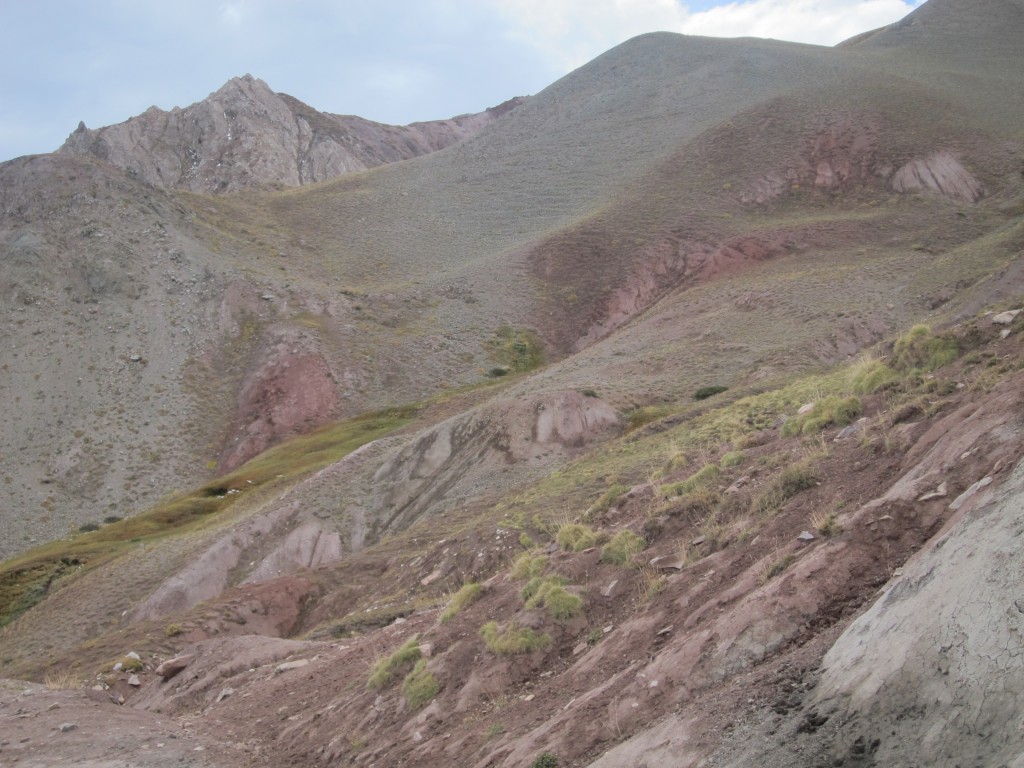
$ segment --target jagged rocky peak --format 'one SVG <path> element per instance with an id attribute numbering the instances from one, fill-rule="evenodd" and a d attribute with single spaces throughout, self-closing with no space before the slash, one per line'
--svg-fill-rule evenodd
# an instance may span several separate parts
<path id="1" fill-rule="evenodd" d="M 436 151 L 475 133 L 523 102 L 516 98 L 481 113 L 399 127 L 381 124 L 355 117 L 323 113 L 286 94 L 274 92 L 264 81 L 247 74 L 230 80 L 205 99 L 190 106 L 166 111 L 153 107 L 123 123 L 93 130 L 80 123 L 59 151 L 95 156 L 157 186 L 203 192 L 226 192 L 254 186 L 298 186 Z"/>

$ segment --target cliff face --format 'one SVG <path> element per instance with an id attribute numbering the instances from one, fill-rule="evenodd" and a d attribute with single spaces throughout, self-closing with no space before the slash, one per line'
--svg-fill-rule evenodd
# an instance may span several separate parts
<path id="1" fill-rule="evenodd" d="M 518 97 L 481 113 L 402 126 L 385 125 L 356 117 L 322 113 L 288 95 L 275 93 L 262 81 L 249 75 L 233 79 L 202 101 L 183 109 L 176 108 L 166 112 L 155 107 L 120 124 L 92 130 L 81 124 L 58 151 L 98 157 L 153 185 L 199 192 L 228 192 L 254 186 L 299 186 L 436 151 L 477 132 L 522 102 Z"/>

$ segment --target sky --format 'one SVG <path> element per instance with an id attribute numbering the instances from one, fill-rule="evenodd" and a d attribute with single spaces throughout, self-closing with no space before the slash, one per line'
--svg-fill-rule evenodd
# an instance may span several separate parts
<path id="1" fill-rule="evenodd" d="M 0 63 L 0 160 L 57 149 L 82 120 L 91 129 L 124 121 L 154 105 L 166 110 L 200 101 L 231 78 L 248 73 L 322 111 L 399 124 L 481 111 L 515 96 L 535 93 L 608 49 L 636 35 L 657 30 L 720 37 L 755 36 L 827 46 L 898 20 L 922 3 L 918 0 L 480 0 L 0 0 L 0 29 L 5 30 Z"/>

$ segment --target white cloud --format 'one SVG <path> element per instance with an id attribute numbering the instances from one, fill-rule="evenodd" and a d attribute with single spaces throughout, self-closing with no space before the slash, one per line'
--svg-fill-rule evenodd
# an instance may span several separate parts
<path id="1" fill-rule="evenodd" d="M 751 36 L 825 45 L 833 45 L 860 33 L 895 22 L 907 14 L 923 0 L 910 3 L 899 0 L 752 0 L 748 2 L 734 2 L 690 15 L 679 31 L 689 34 L 725 37 Z"/>
<path id="2" fill-rule="evenodd" d="M 230 2 L 226 3 L 221 6 L 221 21 L 226 25 L 232 27 L 237 27 L 242 25 L 245 8 L 245 0 L 238 0 L 235 2 Z"/>
<path id="3" fill-rule="evenodd" d="M 554 65 L 565 71 L 580 65 L 620 42 L 644 32 L 663 31 L 722 37 L 763 37 L 824 45 L 833 45 L 856 34 L 898 21 L 924 0 L 742 0 L 692 12 L 686 4 L 675 0 L 489 0 L 509 26 L 509 35 L 534 47 Z"/>

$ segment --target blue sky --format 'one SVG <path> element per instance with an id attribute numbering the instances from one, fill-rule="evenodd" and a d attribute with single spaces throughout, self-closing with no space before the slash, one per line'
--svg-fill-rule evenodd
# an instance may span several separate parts
<path id="1" fill-rule="evenodd" d="M 6 41 L 0 52 L 0 159 L 55 150 L 82 119 L 91 128 L 123 121 L 153 105 L 166 109 L 199 101 L 235 75 L 251 74 L 321 110 L 400 124 L 483 110 L 513 96 L 534 93 L 609 48 L 637 34 L 657 30 L 730 37 L 757 36 L 828 45 L 902 18 L 922 0 L 743 0 L 729 3 L 709 0 L 303 0 L 0 0 L 0 25 Z"/>

